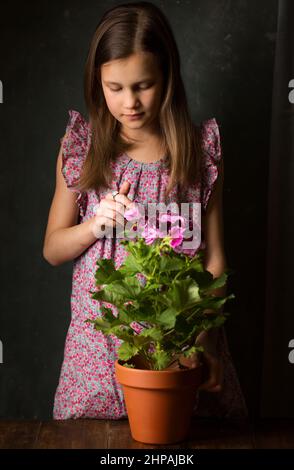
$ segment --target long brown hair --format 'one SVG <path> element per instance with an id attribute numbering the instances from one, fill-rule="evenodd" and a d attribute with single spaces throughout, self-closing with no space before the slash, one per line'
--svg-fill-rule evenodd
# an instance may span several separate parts
<path id="1" fill-rule="evenodd" d="M 166 189 L 166 197 L 177 182 L 182 188 L 187 185 L 197 183 L 200 173 L 201 148 L 199 130 L 193 123 L 188 108 L 186 95 L 180 71 L 180 57 L 173 33 L 168 21 L 160 9 L 150 2 L 138 2 L 121 4 L 106 11 L 95 30 L 90 46 L 85 66 L 84 85 L 84 92 L 91 128 L 92 136 L 88 154 L 85 160 L 78 186 L 80 190 L 97 189 L 110 186 L 112 177 L 111 164 L 118 154 L 126 152 L 132 148 L 134 144 L 123 140 L 119 133 L 119 123 L 112 115 L 108 109 L 101 84 L 101 66 L 105 63 L 113 60 L 126 58 L 136 52 L 149 52 L 155 55 L 159 62 L 164 78 L 164 86 L 159 116 L 160 130 L 169 164 L 169 182 Z"/>

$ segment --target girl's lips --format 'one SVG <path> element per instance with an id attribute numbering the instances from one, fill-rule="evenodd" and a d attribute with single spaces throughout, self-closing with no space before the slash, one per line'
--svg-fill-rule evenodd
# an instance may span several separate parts
<path id="1" fill-rule="evenodd" d="M 138 118 L 142 116 L 143 116 L 144 112 L 140 113 L 132 115 L 124 115 L 130 119 L 133 119 Z"/>

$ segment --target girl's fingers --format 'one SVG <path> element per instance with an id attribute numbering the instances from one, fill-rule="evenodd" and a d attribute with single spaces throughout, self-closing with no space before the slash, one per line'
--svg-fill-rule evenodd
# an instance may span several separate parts
<path id="1" fill-rule="evenodd" d="M 96 217 L 100 217 L 103 216 L 111 219 L 122 225 L 124 225 L 124 215 L 114 209 L 113 206 L 105 205 L 106 204 L 102 205 L 101 204 L 96 208 L 95 213 Z"/>
<path id="2" fill-rule="evenodd" d="M 122 194 L 118 194 L 115 198 L 115 202 L 116 201 L 122 204 L 127 208 L 130 208 L 133 203 L 134 205 L 134 202 L 126 196 Z"/>
<path id="3" fill-rule="evenodd" d="M 121 204 L 126 208 L 128 208 L 131 204 L 135 204 L 134 203 L 130 198 L 129 199 L 126 195 L 118 193 L 115 197 L 115 199 L 114 200 L 111 192 L 110 192 L 105 195 L 105 199 L 108 201 L 115 203 L 117 202 Z"/>
<path id="4" fill-rule="evenodd" d="M 222 361 L 214 357 L 210 354 L 204 353 L 205 364 L 208 369 L 208 374 L 209 374 L 208 378 L 199 388 L 199 390 L 203 390 L 211 392 L 218 392 L 222 390 L 223 374 L 223 366 Z"/>
<path id="5" fill-rule="evenodd" d="M 105 208 L 103 211 L 103 216 L 107 217 L 110 219 L 111 219 L 117 223 L 124 224 L 124 217 L 118 212 L 110 208 Z"/>
<path id="6" fill-rule="evenodd" d="M 222 390 L 222 384 L 217 381 L 216 379 L 212 378 L 210 378 L 210 379 L 199 386 L 198 390 L 203 391 L 214 392 L 218 392 Z"/>
<path id="7" fill-rule="evenodd" d="M 116 201 L 110 201 L 111 205 L 115 211 L 119 212 L 120 213 L 123 218 L 125 213 L 127 208 L 123 202 L 119 201 L 118 195 L 115 200 Z"/>
<path id="8" fill-rule="evenodd" d="M 126 180 L 122 185 L 118 194 L 113 198 L 112 192 L 107 193 L 104 198 L 102 198 L 99 204 L 94 207 L 95 216 L 92 224 L 91 229 L 97 238 L 110 234 L 114 235 L 113 228 L 116 228 L 119 233 L 123 233 L 125 228 L 125 220 L 124 216 L 125 208 L 129 208 L 134 202 L 125 195 L 129 193 L 130 183 Z"/>
<path id="9" fill-rule="evenodd" d="M 214 393 L 215 392 L 220 392 L 222 390 L 222 386 L 221 384 L 217 384 L 217 385 L 210 387 L 207 391 Z"/>
<path id="10" fill-rule="evenodd" d="M 117 197 L 115 201 L 111 199 L 103 198 L 105 199 L 102 199 L 99 205 L 96 205 L 102 208 L 105 208 L 112 209 L 121 214 L 122 217 L 124 217 L 124 212 L 125 214 L 126 209 L 125 205 L 117 200 L 118 199 Z"/>

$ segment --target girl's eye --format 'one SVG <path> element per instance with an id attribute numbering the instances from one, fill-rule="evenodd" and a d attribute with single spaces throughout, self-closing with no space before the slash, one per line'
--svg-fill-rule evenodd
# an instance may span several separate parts
<path id="1" fill-rule="evenodd" d="M 143 86 L 139 87 L 140 90 L 144 90 L 147 89 L 153 85 L 151 84 L 150 84 Z M 120 88 L 118 89 L 109 89 L 114 92 L 118 92 L 122 89 Z"/>
<path id="2" fill-rule="evenodd" d="M 140 87 L 140 89 L 145 90 L 143 89 L 147 89 L 152 86 L 150 85 L 152 84 L 148 84 L 148 85 Z"/>

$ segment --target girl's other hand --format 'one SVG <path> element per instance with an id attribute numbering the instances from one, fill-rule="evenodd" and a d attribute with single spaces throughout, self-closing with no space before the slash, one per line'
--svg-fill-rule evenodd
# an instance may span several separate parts
<path id="1" fill-rule="evenodd" d="M 221 392 L 223 385 L 223 363 L 221 359 L 215 355 L 207 352 L 202 352 L 202 361 L 204 365 L 204 374 L 205 380 L 200 386 L 198 390 L 202 391 L 200 390 L 211 392 Z"/>
<path id="2" fill-rule="evenodd" d="M 223 382 L 223 363 L 222 359 L 219 355 L 217 347 L 218 338 L 219 332 L 219 328 L 213 328 L 209 330 L 201 332 L 196 339 L 196 344 L 202 345 L 205 351 L 201 355 L 202 360 L 204 367 L 204 381 L 198 389 L 201 390 L 211 392 L 219 392 L 222 390 Z"/>
<path id="3" fill-rule="evenodd" d="M 223 363 L 217 352 L 217 347 L 218 329 L 212 329 L 207 331 L 202 331 L 198 336 L 195 343 L 203 346 L 204 350 L 202 353 L 196 353 L 187 358 L 180 356 L 180 363 L 185 366 L 193 368 L 198 366 L 202 361 L 204 368 L 204 381 L 201 385 L 198 390 L 201 390 L 211 392 L 219 392 L 222 390 L 223 382 Z"/>
<path id="4" fill-rule="evenodd" d="M 111 192 L 107 193 L 97 206 L 95 215 L 92 222 L 91 226 L 91 230 L 96 238 L 100 238 L 110 232 L 113 234 L 113 228 L 116 227 L 120 228 L 120 230 L 124 230 L 124 213 L 126 209 L 130 207 L 131 204 L 134 204 L 132 200 L 127 197 L 127 195 L 130 189 L 130 183 L 127 181 L 125 181 L 119 190 L 119 194 L 116 195 L 114 200 Z"/>

